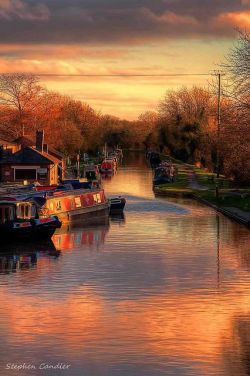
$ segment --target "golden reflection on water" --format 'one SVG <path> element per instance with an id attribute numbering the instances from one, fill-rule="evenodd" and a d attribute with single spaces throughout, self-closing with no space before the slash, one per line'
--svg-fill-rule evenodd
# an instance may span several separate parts
<path id="1" fill-rule="evenodd" d="M 131 166 L 120 171 L 106 187 L 108 194 L 122 191 L 126 192 L 128 199 L 125 217 L 111 218 L 109 223 L 91 227 L 61 229 L 53 239 L 55 247 L 61 250 L 60 256 L 56 258 L 40 255 L 35 266 L 12 274 L 0 275 L 0 300 L 5 303 L 0 306 L 0 366 L 13 361 L 31 361 L 40 362 L 51 358 L 73 364 L 69 375 L 113 376 L 153 375 L 202 375 L 249 376 L 250 314 L 250 283 L 249 230 L 197 203 L 187 200 L 152 200 L 151 181 L 151 172 L 145 168 L 139 170 Z M 133 183 L 121 184 L 129 177 Z M 18 371 L 18 375 L 28 374 Z"/>

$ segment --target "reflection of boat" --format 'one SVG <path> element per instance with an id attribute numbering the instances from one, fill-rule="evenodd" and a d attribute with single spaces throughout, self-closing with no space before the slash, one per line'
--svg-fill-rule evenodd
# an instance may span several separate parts
<path id="1" fill-rule="evenodd" d="M 42 239 L 51 238 L 56 229 L 61 226 L 61 223 L 56 216 L 42 213 L 34 202 L 30 201 L 23 201 L 14 196 L 0 197 L 0 232 L 1 240 L 12 241 L 17 239 L 26 240 Z"/>
<path id="2" fill-rule="evenodd" d="M 92 248 L 92 246 L 97 247 L 104 243 L 106 235 L 109 230 L 109 223 L 105 223 L 97 226 L 86 227 L 84 228 L 79 226 L 71 225 L 65 225 L 53 235 L 53 241 L 56 248 L 60 249 L 60 250 L 64 251 L 82 248 L 87 246 Z"/>
<path id="3" fill-rule="evenodd" d="M 113 176 L 113 173 L 107 174 L 109 173 L 102 173 L 101 176 L 102 180 L 111 180 Z"/>
<path id="4" fill-rule="evenodd" d="M 30 269 L 34 268 L 37 264 L 38 260 L 42 258 L 58 258 L 60 254 L 60 251 L 56 249 L 52 241 L 50 240 L 46 242 L 25 244 L 21 243 L 18 243 L 5 246 L 1 245 L 0 250 L 0 274 L 12 273 L 18 271 L 16 270 Z"/>
<path id="5" fill-rule="evenodd" d="M 125 223 L 125 215 L 123 211 L 117 212 L 110 212 L 110 218 L 111 222 L 121 224 Z"/>

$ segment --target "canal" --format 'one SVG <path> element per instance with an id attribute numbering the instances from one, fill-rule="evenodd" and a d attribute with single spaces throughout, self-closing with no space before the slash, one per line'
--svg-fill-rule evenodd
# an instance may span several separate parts
<path id="1" fill-rule="evenodd" d="M 0 254 L 0 375 L 20 375 L 121 376 L 215 376 L 246 376 L 250 374 L 250 233 L 248 229 L 231 221 L 209 208 L 191 200 L 155 198 L 152 192 L 152 174 L 145 162 L 143 155 L 132 153 L 112 180 L 104 180 L 105 192 L 111 196 L 121 193 L 128 199 L 124 216 L 111 217 L 109 223 L 100 223 L 94 227 L 78 226 L 73 228 L 63 227 L 49 244 L 3 249 Z M 56 369 L 64 366 L 69 369 Z"/>

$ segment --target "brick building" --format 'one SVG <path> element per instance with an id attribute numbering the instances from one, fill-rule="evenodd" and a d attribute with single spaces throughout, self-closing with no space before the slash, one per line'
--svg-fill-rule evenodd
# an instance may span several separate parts
<path id="1" fill-rule="evenodd" d="M 44 136 L 43 132 L 37 132 L 36 139 L 36 145 L 33 146 L 34 142 L 27 138 L 21 137 L 11 144 L 16 146 L 17 151 L 13 152 L 6 152 L 3 147 L 2 150 L 0 160 L 0 181 L 5 182 L 16 182 L 21 183 L 25 181 L 32 183 L 36 181 L 43 185 L 48 185 L 57 184 L 59 179 L 63 178 L 64 164 L 63 155 L 54 149 L 48 147 L 48 145 L 44 144 Z"/>

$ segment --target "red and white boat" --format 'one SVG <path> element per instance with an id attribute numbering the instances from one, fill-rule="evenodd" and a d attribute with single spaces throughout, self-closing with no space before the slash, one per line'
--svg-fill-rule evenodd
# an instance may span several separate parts
<path id="1" fill-rule="evenodd" d="M 33 194 L 33 199 L 47 215 L 56 215 L 63 223 L 67 223 L 81 220 L 83 216 L 88 224 L 103 216 L 108 216 L 110 209 L 110 202 L 106 197 L 103 189 L 99 188 L 82 188 L 87 183 L 81 183 L 78 181 L 72 181 L 72 184 L 66 184 L 63 186 L 59 186 L 51 190 L 51 187 L 38 187 L 37 190 L 38 190 L 37 194 Z"/>
<path id="2" fill-rule="evenodd" d="M 103 173 L 107 174 L 110 173 L 112 174 L 116 172 L 117 166 L 117 164 L 115 160 L 113 159 L 104 159 L 102 163 L 100 168 L 100 172 Z"/>

